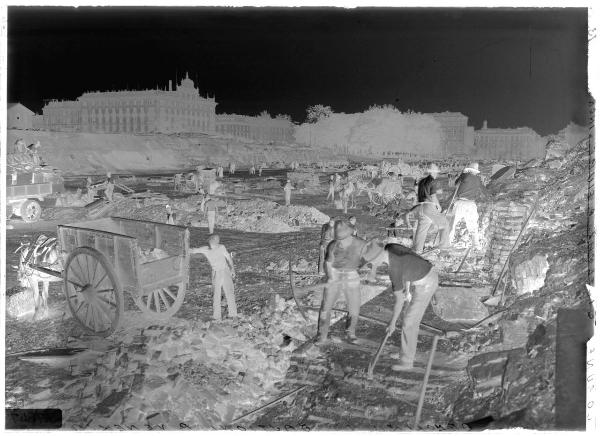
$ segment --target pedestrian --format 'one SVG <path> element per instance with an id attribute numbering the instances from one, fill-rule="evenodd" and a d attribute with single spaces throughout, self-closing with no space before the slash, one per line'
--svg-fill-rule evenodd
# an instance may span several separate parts
<path id="1" fill-rule="evenodd" d="M 449 241 L 453 242 L 457 224 L 464 220 L 468 231 L 471 236 L 474 250 L 480 250 L 479 234 L 478 213 L 477 206 L 475 202 L 479 197 L 486 194 L 486 190 L 479 176 L 479 166 L 477 162 L 473 162 L 467 166 L 456 180 L 458 185 L 455 197 L 456 199 L 453 208 L 454 215 L 451 221 L 449 236 Z"/>
<path id="2" fill-rule="evenodd" d="M 438 275 L 430 262 L 415 253 L 410 249 L 399 244 L 390 244 L 385 247 L 388 252 L 389 273 L 395 298 L 395 302 L 392 318 L 386 330 L 390 334 L 395 331 L 397 321 L 410 291 L 412 296 L 402 321 L 401 345 L 397 364 L 392 365 L 392 370 L 397 371 L 412 369 L 416 351 L 419 328 L 425 311 L 438 287 Z"/>
<path id="3" fill-rule="evenodd" d="M 418 182 L 417 189 L 417 228 L 413 244 L 413 250 L 419 254 L 423 252 L 426 237 L 428 231 L 432 224 L 437 226 L 440 236 L 440 249 L 448 248 L 448 233 L 449 227 L 447 219 L 441 212 L 441 207 L 437 195 L 442 193 L 442 189 L 438 184 L 436 180 L 439 174 L 439 169 L 436 164 L 431 164 L 426 171 L 430 174 Z"/>
<path id="4" fill-rule="evenodd" d="M 335 184 L 334 177 L 332 174 L 329 179 L 329 189 L 327 199 L 328 201 L 331 196 L 331 198 L 333 203 L 335 203 Z"/>
<path id="5" fill-rule="evenodd" d="M 290 180 L 287 180 L 287 182 L 283 189 L 284 189 L 285 200 L 285 204 L 286 206 L 290 206 L 291 204 L 291 191 L 294 190 Z"/>
<path id="6" fill-rule="evenodd" d="M 259 167 L 259 177 L 263 176 L 262 175 L 262 173 L 264 166 L 264 164 L 261 164 Z"/>
<path id="7" fill-rule="evenodd" d="M 334 240 L 327 246 L 325 258 L 325 269 L 327 277 L 327 284 L 324 291 L 319 315 L 317 339 L 316 344 L 323 344 L 327 342 L 331 313 L 332 308 L 338 299 L 340 291 L 344 292 L 348 313 L 346 329 L 349 341 L 356 341 L 356 330 L 361 302 L 360 287 L 360 277 L 358 273 L 358 269 L 375 258 L 370 251 L 371 244 L 352 235 L 353 229 L 345 219 L 335 222 L 334 229 Z"/>
<path id="8" fill-rule="evenodd" d="M 204 203 L 204 208 L 206 212 L 206 218 L 207 216 L 209 234 L 213 234 L 216 222 L 218 209 L 218 203 L 208 194 Z"/>
<path id="9" fill-rule="evenodd" d="M 112 175 L 109 171 L 107 174 L 107 179 L 105 183 L 105 189 L 104 193 L 106 198 L 109 202 L 113 202 L 113 198 L 114 186 L 115 188 L 114 182 L 112 178 Z"/>
<path id="10" fill-rule="evenodd" d="M 250 167 L 249 174 L 251 175 L 255 175 L 256 170 L 254 164 Z"/>
<path id="11" fill-rule="evenodd" d="M 172 210 L 172 209 L 170 205 L 166 205 L 166 224 L 174 225 L 177 223 L 176 220 L 176 215 Z"/>
<path id="12" fill-rule="evenodd" d="M 334 231 L 335 219 L 330 217 L 330 220 L 322 226 L 321 231 L 320 247 L 318 269 L 318 274 L 325 274 L 324 266 L 326 250 L 328 245 L 334 238 Z"/>
<path id="13" fill-rule="evenodd" d="M 228 313 L 229 317 L 233 318 L 237 317 L 237 308 L 235 299 L 233 279 L 235 278 L 235 271 L 233 261 L 231 256 L 224 245 L 220 244 L 220 239 L 218 235 L 214 234 L 208 238 L 208 246 L 190 249 L 190 254 L 201 254 L 205 256 L 211 265 L 212 273 L 213 297 L 213 320 L 221 321 L 221 301 L 223 292 L 227 301 Z"/>

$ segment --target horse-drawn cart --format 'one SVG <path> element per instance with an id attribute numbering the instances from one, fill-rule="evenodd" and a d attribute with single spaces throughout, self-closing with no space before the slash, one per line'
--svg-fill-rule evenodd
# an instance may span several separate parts
<path id="1" fill-rule="evenodd" d="M 30 263 L 30 268 L 61 278 L 68 305 L 74 317 L 86 330 L 101 336 L 108 336 L 114 332 L 124 311 L 124 291 L 129 292 L 140 309 L 156 318 L 166 318 L 175 314 L 182 305 L 189 280 L 189 230 L 184 227 L 153 222 L 111 217 L 86 222 L 58 226 L 58 251 L 64 267 L 63 271 L 57 271 Z M 149 254 L 156 252 L 162 253 L 149 259 Z"/>

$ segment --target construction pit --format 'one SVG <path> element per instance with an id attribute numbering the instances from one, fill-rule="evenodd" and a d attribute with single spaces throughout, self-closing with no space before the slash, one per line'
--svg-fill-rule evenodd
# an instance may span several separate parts
<path id="1" fill-rule="evenodd" d="M 283 206 L 282 176 L 276 183 L 226 180 L 219 198 L 224 202 L 216 228 L 223 244 L 233 253 L 236 267 L 235 294 L 240 317 L 212 322 L 211 269 L 202 255 L 191 258 L 188 293 L 180 310 L 169 319 L 156 319 L 141 313 L 127 296 L 125 303 L 126 315 L 115 332 L 106 338 L 85 334 L 68 309 L 60 282 L 50 282 L 49 311 L 33 322 L 31 295 L 19 287 L 16 270 L 19 244 L 39 231 L 56 236 L 56 225 L 90 219 L 90 208 L 75 206 L 47 208 L 40 223 L 14 226 L 7 236 L 6 407 L 62 410 L 62 429 L 151 429 L 424 430 L 522 427 L 555 430 L 556 400 L 557 318 L 559 309 L 592 310 L 586 284 L 593 281 L 593 256 L 588 232 L 593 209 L 589 179 L 594 169 L 586 143 L 550 160 L 521 165 L 512 176 L 490 183 L 490 201 L 478 204 L 482 250 L 470 250 L 467 230 L 460 226 L 451 251 L 432 250 L 434 235 L 428 237 L 425 256 L 440 274 L 440 286 L 422 321 L 415 364 L 411 371 L 391 371 L 400 342 L 400 328 L 390 336 L 371 375 L 367 370 L 383 339 L 394 301 L 386 266 L 379 268 L 375 281 L 361 283 L 361 308 L 356 341 L 350 344 L 344 337 L 345 303 L 338 302 L 333 315 L 330 344 L 314 345 L 322 289 L 317 272 L 320 226 L 332 216 L 343 216 L 327 197 L 327 175 L 320 176 L 320 192 L 316 193 L 313 174 L 306 177 L 311 191 L 293 191 L 291 207 Z M 124 196 L 97 214 L 163 222 L 165 203 L 171 205 L 182 225 L 189 226 L 191 247 L 205 246 L 208 234 L 197 196 L 165 191 L 138 200 Z M 367 238 L 383 238 L 395 212 L 410 207 L 408 199 L 386 205 L 369 205 L 365 194 L 348 214 L 356 215 L 359 234 Z M 411 231 L 400 228 L 397 242 L 410 243 Z M 448 204 L 454 188 L 447 186 L 442 203 Z M 406 186 L 405 199 L 413 188 Z"/>

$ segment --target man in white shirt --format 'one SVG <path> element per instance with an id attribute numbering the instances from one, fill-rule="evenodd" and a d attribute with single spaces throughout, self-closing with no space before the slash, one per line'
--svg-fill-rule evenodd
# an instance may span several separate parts
<path id="1" fill-rule="evenodd" d="M 216 320 L 221 320 L 221 304 L 222 290 L 226 296 L 229 317 L 233 318 L 237 317 L 237 308 L 235 300 L 233 279 L 235 276 L 235 272 L 232 257 L 224 245 L 220 244 L 220 239 L 218 235 L 211 235 L 208 239 L 208 246 L 190 249 L 190 254 L 203 254 L 208 260 L 212 269 L 213 299 L 213 318 Z"/>

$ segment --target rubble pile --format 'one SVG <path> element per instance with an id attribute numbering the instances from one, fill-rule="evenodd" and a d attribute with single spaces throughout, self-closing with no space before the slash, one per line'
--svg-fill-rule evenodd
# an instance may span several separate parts
<path id="1" fill-rule="evenodd" d="M 111 347 L 89 363 L 71 366 L 72 380 L 53 385 L 31 395 L 28 405 L 35 407 L 58 407 L 64 410 L 64 425 L 68 428 L 98 429 L 120 425 L 146 429 L 146 425 L 180 429 L 181 422 L 193 429 L 218 429 L 236 417 L 257 407 L 277 395 L 279 384 L 284 380 L 293 351 L 313 335 L 316 322 L 316 313 L 310 313 L 307 322 L 295 307 L 295 303 L 276 295 L 263 308 L 250 316 L 242 315 L 234 321 L 213 322 L 191 321 L 174 318 L 163 324 L 135 315 L 130 317 L 128 330 L 118 333 L 122 342 Z"/>
<path id="2" fill-rule="evenodd" d="M 526 168 L 517 172 L 514 178 L 502 182 L 502 201 L 494 203 L 494 212 L 488 236 L 502 238 L 512 243 L 518 232 L 516 225 L 503 230 L 494 220 L 506 215 L 509 225 L 530 210 L 537 195 L 530 191 L 534 188 L 539 190 L 538 206 L 525 231 L 524 236 L 516 250 L 511 254 L 503 306 L 499 320 L 476 333 L 486 341 L 478 344 L 476 351 L 481 353 L 472 358 L 468 366 L 469 382 L 447 394 L 453 396 L 453 418 L 462 423 L 492 415 L 496 420 L 496 429 L 518 417 L 518 425 L 526 428 L 549 429 L 554 425 L 554 379 L 557 311 L 561 308 L 580 308 L 591 311 L 590 297 L 585 285 L 591 281 L 588 247 L 587 216 L 588 176 L 594 171 L 587 144 L 582 142 L 570 149 L 553 141 L 550 145 L 550 160 L 533 162 Z M 502 255 L 505 247 L 499 246 L 495 255 Z M 490 241 L 490 251 L 494 251 L 495 241 Z"/>

